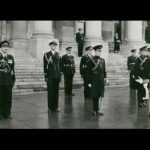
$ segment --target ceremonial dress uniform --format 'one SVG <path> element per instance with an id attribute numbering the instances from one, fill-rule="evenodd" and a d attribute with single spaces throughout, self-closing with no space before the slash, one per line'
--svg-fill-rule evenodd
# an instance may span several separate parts
<path id="1" fill-rule="evenodd" d="M 0 53 L 0 119 L 4 118 L 11 119 L 11 115 L 12 99 L 12 89 L 15 83 L 15 75 L 14 64 L 15 66 L 14 57 L 12 55 L 5 53 Z M 9 47 L 9 42 L 5 41 L 3 41 L 0 43 L 0 47 Z"/>
<path id="2" fill-rule="evenodd" d="M 130 89 L 136 89 L 136 83 L 134 78 L 133 77 L 133 72 L 135 64 L 137 57 L 135 56 L 129 56 L 127 60 L 127 67 L 130 72 L 130 79 L 129 83 Z M 136 51 L 136 49 L 131 50 L 132 53 L 135 53 Z"/>
<path id="3" fill-rule="evenodd" d="M 66 54 L 62 56 L 62 72 L 64 75 L 64 83 L 65 95 L 70 95 L 74 96 L 73 92 L 72 94 L 73 79 L 75 72 L 75 61 L 74 56 L 73 56 L 69 54 Z M 69 51 L 73 48 L 71 47 L 67 47 L 66 50 Z"/>
<path id="4" fill-rule="evenodd" d="M 47 83 L 48 95 L 48 107 L 50 113 L 50 111 L 53 112 L 57 112 L 58 110 L 59 93 L 59 84 L 61 80 L 61 56 L 60 58 L 59 53 L 51 50 L 51 51 L 48 52 L 44 54 L 43 60 L 44 62 L 44 69 L 45 79 Z M 50 45 L 56 45 L 58 44 L 54 41 L 49 44 Z"/>

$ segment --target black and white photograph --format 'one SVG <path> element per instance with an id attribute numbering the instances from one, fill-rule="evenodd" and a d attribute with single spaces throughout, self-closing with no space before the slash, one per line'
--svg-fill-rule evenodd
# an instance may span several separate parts
<path id="1" fill-rule="evenodd" d="M 60 20 L 1 20 L 0 23 L 0 129 L 150 129 L 150 47 L 150 21 L 146 20 Z"/>

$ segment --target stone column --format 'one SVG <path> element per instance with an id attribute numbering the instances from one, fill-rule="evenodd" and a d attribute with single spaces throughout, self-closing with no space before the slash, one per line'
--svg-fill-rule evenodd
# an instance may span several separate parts
<path id="1" fill-rule="evenodd" d="M 31 54 L 35 57 L 40 58 L 42 58 L 44 53 L 50 50 L 49 45 L 49 44 L 52 40 L 56 40 L 58 43 L 59 44 L 58 40 L 54 38 L 53 28 L 52 23 L 54 22 L 50 21 L 33 21 L 33 31 L 32 38 L 28 40 L 28 49 Z M 59 51 L 59 48 L 58 49 Z"/>
<path id="2" fill-rule="evenodd" d="M 84 21 L 75 21 L 75 34 L 80 31 L 77 29 L 82 28 L 84 32 Z"/>
<path id="3" fill-rule="evenodd" d="M 125 41 L 125 31 L 126 33 L 125 28 L 125 21 L 121 21 L 121 40 L 123 44 Z"/>
<path id="4" fill-rule="evenodd" d="M 66 52 L 65 48 L 69 46 L 73 47 L 72 52 L 73 55 L 76 56 L 77 56 L 77 44 L 75 40 L 75 21 L 56 21 L 56 36 L 59 40 L 60 41 L 60 45 L 61 55 L 64 55 Z"/>
<path id="5" fill-rule="evenodd" d="M 6 32 L 7 34 L 6 27 L 6 21 L 1 21 L 1 41 L 6 40 Z"/>
<path id="6" fill-rule="evenodd" d="M 11 37 L 12 45 L 14 49 L 26 49 L 27 45 L 27 21 L 12 21 L 12 33 Z"/>
<path id="7" fill-rule="evenodd" d="M 104 57 L 106 61 L 108 61 L 108 57 L 109 53 L 108 43 L 104 41 L 103 42 L 102 33 L 102 21 L 86 21 L 86 30 L 85 37 L 84 50 L 85 48 L 85 47 L 90 46 L 95 46 L 100 44 L 103 45 L 102 53 L 102 57 Z"/>
<path id="8" fill-rule="evenodd" d="M 33 34 L 34 37 L 44 37 L 53 38 L 54 33 L 53 33 L 52 29 L 53 31 L 52 26 L 52 21 L 34 21 L 34 25 Z"/>
<path id="9" fill-rule="evenodd" d="M 135 48 L 138 49 L 143 46 L 145 45 L 145 41 L 143 41 L 142 34 L 142 21 L 125 21 L 125 41 L 123 45 L 121 47 L 121 53 L 126 56 L 130 55 L 130 53 L 131 49 Z"/>

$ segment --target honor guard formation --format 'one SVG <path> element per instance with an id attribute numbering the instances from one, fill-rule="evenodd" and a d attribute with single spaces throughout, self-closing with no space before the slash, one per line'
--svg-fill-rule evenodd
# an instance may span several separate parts
<path id="1" fill-rule="evenodd" d="M 92 101 L 91 115 L 96 116 L 101 116 L 105 115 L 101 111 L 101 106 L 105 93 L 105 86 L 109 85 L 107 77 L 106 67 L 105 63 L 105 59 L 100 56 L 103 50 L 103 45 L 87 46 L 84 50 L 84 55 L 83 52 L 83 46 L 84 36 L 80 28 L 79 31 L 76 35 L 76 40 L 78 44 L 78 56 L 81 57 L 80 64 L 79 68 L 81 77 L 83 79 L 84 87 L 84 101 Z M 64 94 L 69 97 L 76 96 L 73 92 L 73 80 L 76 73 L 76 67 L 75 58 L 72 54 L 73 47 L 69 46 L 65 48 L 66 54 L 62 56 L 56 51 L 58 44 L 55 40 L 49 43 L 50 50 L 43 55 L 44 73 L 45 81 L 47 85 L 47 95 L 48 113 L 51 114 L 60 112 L 58 108 L 59 100 L 59 85 L 64 77 Z M 139 49 L 139 56 L 137 56 L 138 49 L 131 49 L 131 56 L 128 57 L 127 62 L 127 67 L 130 73 L 129 86 L 131 90 L 137 90 L 138 108 L 147 107 L 146 100 L 149 100 L 149 93 L 150 65 L 150 48 L 146 46 Z M 13 56 L 7 53 L 10 46 L 9 41 L 2 41 L 0 44 L 1 51 L 0 56 L 0 119 L 11 119 L 12 95 L 12 89 L 15 83 L 15 68 L 14 70 L 15 62 Z M 120 41 L 117 40 L 117 35 L 115 36 L 116 44 L 118 41 L 118 45 L 116 45 L 116 52 L 118 53 L 120 47 L 119 46 Z M 149 108 L 150 111 L 150 105 Z M 149 111 L 149 117 L 150 113 Z"/>
<path id="2" fill-rule="evenodd" d="M 64 77 L 64 86 L 65 96 L 74 96 L 76 95 L 72 92 L 73 84 L 73 80 L 76 70 L 75 63 L 75 59 L 73 55 L 71 54 L 72 48 L 71 46 L 67 47 L 66 50 L 66 54 L 61 57 L 57 51 L 56 53 L 57 41 L 53 41 L 49 43 L 50 49 L 50 51 L 44 54 L 43 60 L 44 62 L 44 67 L 45 81 L 47 82 L 48 96 L 48 113 L 52 114 L 56 112 L 61 112 L 58 110 L 59 92 L 59 84 L 62 78 L 62 74 Z M 94 47 L 90 46 L 89 46 L 85 48 L 86 54 L 82 56 L 80 64 L 80 74 L 84 81 L 84 95 L 85 101 L 92 100 L 93 102 L 93 110 L 92 114 L 96 116 L 97 115 L 103 115 L 103 114 L 100 110 L 101 103 L 104 96 L 105 86 L 108 82 L 106 74 L 105 64 L 105 60 L 101 57 L 102 45 L 98 45 Z"/>

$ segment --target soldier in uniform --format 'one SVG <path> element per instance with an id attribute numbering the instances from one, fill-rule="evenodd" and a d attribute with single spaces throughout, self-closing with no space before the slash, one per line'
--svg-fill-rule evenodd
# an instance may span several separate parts
<path id="1" fill-rule="evenodd" d="M 136 89 L 136 88 L 135 84 L 136 85 L 135 81 L 133 77 L 133 72 L 135 64 L 137 58 L 136 53 L 136 49 L 132 49 L 131 51 L 132 55 L 128 57 L 127 62 L 127 67 L 130 72 L 130 79 L 129 86 L 130 84 L 130 89 Z"/>
<path id="2" fill-rule="evenodd" d="M 62 72 L 64 76 L 64 81 L 65 93 L 66 97 L 67 95 L 70 96 L 74 96 L 73 92 L 72 94 L 73 79 L 75 72 L 75 61 L 74 56 L 71 55 L 71 53 L 72 47 L 67 47 L 66 50 L 67 52 L 68 53 L 62 56 Z"/>
<path id="3" fill-rule="evenodd" d="M 90 82 L 91 78 L 91 72 L 90 74 L 91 70 L 91 66 L 92 67 L 91 63 L 91 59 L 93 56 L 92 57 L 93 47 L 91 46 L 89 46 L 85 49 L 86 53 L 84 56 L 82 56 L 80 63 L 80 72 L 82 79 L 83 77 L 84 83 L 84 95 L 85 101 L 89 100 L 91 98 L 90 95 L 90 87 L 88 86 Z"/>
<path id="4" fill-rule="evenodd" d="M 148 95 L 147 99 L 149 100 L 150 96 L 149 98 L 149 90 L 150 86 L 149 87 L 150 81 L 150 48 L 148 48 L 147 51 L 147 59 L 144 63 L 143 65 L 145 76 L 144 74 L 144 79 L 146 80 L 143 80 L 147 82 L 143 83 L 146 85 L 147 90 L 147 94 L 145 95 Z M 150 116 L 150 101 L 149 103 L 149 118 Z"/>
<path id="5" fill-rule="evenodd" d="M 0 53 L 0 119 L 12 119 L 11 115 L 12 99 L 12 89 L 15 83 L 15 75 L 14 66 L 15 62 L 14 61 L 14 57 L 11 55 L 7 53 L 9 45 L 9 42 L 7 41 L 2 41 L 0 44 L 0 46 L 2 53 Z"/>
<path id="6" fill-rule="evenodd" d="M 105 87 L 105 83 L 108 83 L 106 71 L 105 66 L 105 61 L 102 57 L 101 59 L 101 53 L 102 45 L 98 45 L 92 48 L 95 50 L 95 55 L 93 59 L 92 60 L 92 64 L 91 79 L 91 83 L 88 85 L 91 86 L 91 95 L 93 102 L 93 115 L 101 115 L 102 117 L 103 113 L 101 111 L 100 113 L 100 108 L 102 99 L 104 96 Z M 100 99 L 100 103 L 99 101 Z"/>
<path id="7" fill-rule="evenodd" d="M 58 45 L 56 41 L 53 41 L 49 43 L 50 49 L 50 51 L 44 54 L 43 60 L 44 62 L 44 69 L 45 81 L 47 82 L 48 96 L 48 113 L 59 112 L 58 108 L 59 92 L 59 84 L 61 80 L 61 57 L 60 57 L 58 52 L 56 52 L 56 46 Z"/>
<path id="8" fill-rule="evenodd" d="M 145 90 L 143 85 L 140 81 L 144 79 L 145 73 L 143 65 L 147 58 L 147 55 L 146 57 L 145 53 L 147 50 L 147 46 L 145 46 L 139 49 L 140 51 L 140 55 L 136 60 L 136 61 L 133 72 L 134 77 L 137 82 L 136 83 L 137 92 L 138 102 L 138 106 L 141 107 L 145 107 L 146 105 L 143 100 L 143 98 L 145 95 Z"/>
<path id="9" fill-rule="evenodd" d="M 76 41 L 78 44 L 78 56 L 81 57 L 82 57 L 83 53 L 84 37 L 84 34 L 82 32 L 82 28 L 80 28 L 78 33 L 76 33 Z"/>

